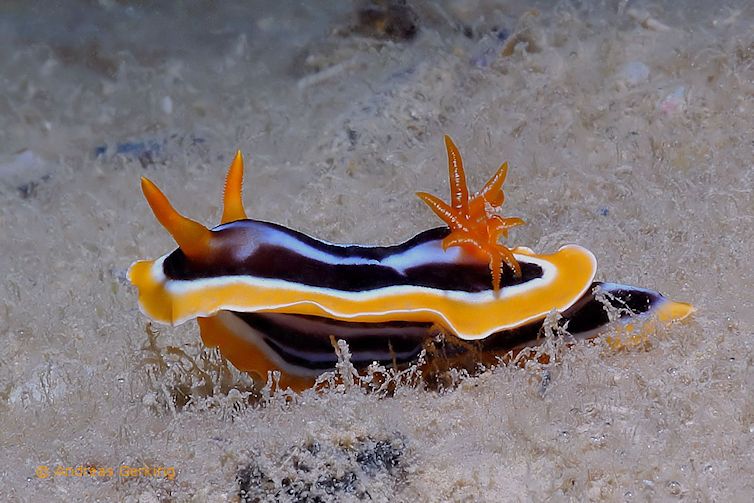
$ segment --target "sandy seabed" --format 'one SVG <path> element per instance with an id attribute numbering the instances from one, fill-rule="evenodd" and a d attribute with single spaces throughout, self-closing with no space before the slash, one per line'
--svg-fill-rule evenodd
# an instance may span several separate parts
<path id="1" fill-rule="evenodd" d="M 5 501 L 517 501 L 751 501 L 754 490 L 754 295 L 754 235 L 754 9 L 748 2 L 566 2 L 418 1 L 385 13 L 385 2 L 373 4 L 373 16 L 357 15 L 367 4 L 343 2 L 178 4 L 103 1 L 7 2 L 0 7 L 0 328 L 4 340 L 0 363 L 0 500 Z M 547 368 L 498 367 L 440 393 L 402 386 L 391 398 L 353 388 L 293 397 L 252 391 L 251 382 L 201 346 L 195 323 L 149 330 L 124 273 L 133 260 L 161 255 L 175 246 L 152 216 L 137 186 L 141 174 L 156 180 L 182 212 L 210 226 L 219 221 L 222 177 L 235 148 L 247 153 L 246 203 L 249 214 L 337 242 L 396 243 L 439 223 L 413 192 L 448 193 L 442 136 L 450 133 L 463 152 L 472 187 L 479 187 L 503 160 L 509 161 L 506 210 L 528 221 L 510 240 L 546 253 L 572 241 L 592 249 L 599 262 L 598 278 L 653 288 L 699 308 L 692 320 L 652 334 L 648 347 L 616 353 L 600 342 L 559 350 Z"/>

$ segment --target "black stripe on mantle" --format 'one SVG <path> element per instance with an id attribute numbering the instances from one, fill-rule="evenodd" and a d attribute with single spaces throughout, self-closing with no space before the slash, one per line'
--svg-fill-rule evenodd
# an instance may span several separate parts
<path id="1" fill-rule="evenodd" d="M 439 227 L 422 232 L 404 243 L 392 246 L 371 247 L 356 245 L 340 246 L 322 242 L 304 234 L 277 224 L 253 220 L 242 220 L 213 228 L 213 251 L 202 264 L 189 261 L 179 248 L 171 253 L 164 262 L 164 272 L 169 279 L 188 280 L 227 276 L 247 275 L 261 278 L 282 280 L 311 286 L 350 292 L 366 291 L 400 285 L 427 287 L 439 290 L 470 292 L 482 292 L 491 290 L 491 276 L 488 264 L 424 263 L 403 271 L 381 264 L 368 264 L 354 265 L 325 263 L 276 244 L 276 238 L 286 235 L 298 242 L 339 258 L 361 258 L 380 262 L 408 251 L 412 248 L 428 242 L 441 240 L 450 233 L 448 227 Z M 510 286 L 530 281 L 543 276 L 541 266 L 520 260 L 522 276 L 516 279 L 508 267 L 503 267 L 502 286 Z"/>

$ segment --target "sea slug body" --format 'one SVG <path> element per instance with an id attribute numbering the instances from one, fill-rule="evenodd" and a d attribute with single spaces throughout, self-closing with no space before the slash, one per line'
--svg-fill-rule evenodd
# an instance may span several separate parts
<path id="1" fill-rule="evenodd" d="M 451 352 L 451 363 L 475 358 L 477 363 L 493 363 L 497 356 L 534 344 L 549 313 L 558 312 L 568 323 L 568 331 L 576 337 L 590 337 L 610 321 L 600 297 L 629 314 L 659 318 L 663 323 L 684 318 L 694 310 L 690 305 L 669 301 L 659 293 L 631 286 L 594 282 L 597 261 L 591 252 L 577 245 L 565 245 L 554 253 L 540 255 L 525 247 L 509 249 L 498 241 L 508 237 L 508 230 L 524 223 L 521 219 L 500 216 L 507 165 L 503 164 L 478 193 L 469 195 L 460 153 L 446 135 L 451 191 L 450 205 L 427 193 L 417 193 L 448 226 L 427 230 L 395 246 L 342 245 L 325 242 L 277 224 L 247 218 L 242 201 L 243 158 L 238 151 L 226 176 L 222 223 L 212 230 L 179 214 L 152 181 L 142 177 L 142 190 L 156 217 L 177 242 L 178 248 L 158 259 L 134 262 L 127 277 L 138 288 L 140 310 L 155 321 L 175 325 L 197 318 L 204 344 L 215 347 L 237 368 L 266 378 L 269 371 L 281 372 L 281 384 L 298 390 L 311 386 L 318 375 L 335 367 L 337 358 L 332 339 L 344 339 L 349 345 L 352 364 L 361 371 L 375 361 L 388 366 L 411 364 L 439 331 L 458 343 Z"/>

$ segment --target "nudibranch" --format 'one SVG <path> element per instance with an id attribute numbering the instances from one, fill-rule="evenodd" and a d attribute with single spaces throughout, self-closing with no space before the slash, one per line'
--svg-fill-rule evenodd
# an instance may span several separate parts
<path id="1" fill-rule="evenodd" d="M 409 366 L 440 333 L 444 335 L 444 356 L 453 366 L 495 362 L 497 357 L 536 344 L 547 316 L 557 312 L 573 336 L 588 338 L 611 321 L 605 302 L 618 310 L 624 321 L 636 316 L 668 322 L 685 318 L 694 310 L 689 304 L 670 301 L 657 292 L 631 286 L 595 282 L 596 260 L 590 250 L 569 244 L 550 254 L 537 254 L 525 247 L 508 248 L 499 241 L 524 221 L 500 215 L 507 164 L 503 164 L 479 192 L 469 195 L 460 154 L 451 139 L 445 136 L 451 191 L 451 204 L 425 193 L 416 194 L 448 225 L 424 231 L 400 245 L 388 246 L 345 245 L 325 242 L 277 224 L 247 218 L 242 201 L 243 158 L 239 150 L 226 175 L 221 225 L 210 229 L 178 213 L 152 181 L 142 177 L 142 190 L 155 216 L 179 245 L 177 249 L 157 259 L 134 262 L 127 276 L 138 289 L 140 311 L 159 323 L 178 325 L 196 317 L 204 344 L 217 348 L 236 367 L 265 379 L 270 371 L 280 371 L 280 384 L 299 390 L 311 386 L 319 375 L 335 367 L 338 359 L 332 340 L 343 339 L 350 348 L 352 364 L 361 371 L 373 363 L 402 367 Z"/>

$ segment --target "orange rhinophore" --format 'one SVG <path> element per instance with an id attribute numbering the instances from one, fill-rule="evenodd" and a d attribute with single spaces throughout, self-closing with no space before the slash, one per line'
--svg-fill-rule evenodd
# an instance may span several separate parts
<path id="1" fill-rule="evenodd" d="M 226 177 L 224 192 L 224 202 L 223 213 L 221 221 L 223 224 L 239 220 L 243 220 L 247 219 L 242 200 L 243 170 L 243 157 L 240 149 L 236 154 L 233 160 Z"/>

